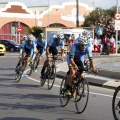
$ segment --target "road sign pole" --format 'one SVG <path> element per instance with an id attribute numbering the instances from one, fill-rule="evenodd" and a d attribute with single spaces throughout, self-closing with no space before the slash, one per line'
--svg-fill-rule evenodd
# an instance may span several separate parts
<path id="1" fill-rule="evenodd" d="M 20 43 L 20 31 L 19 33 L 19 45 Z"/>
<path id="2" fill-rule="evenodd" d="M 118 30 L 116 30 L 116 55 L 117 53 L 117 47 L 118 35 Z M 117 9 L 116 10 L 118 14 L 118 0 L 116 2 L 116 7 Z"/>

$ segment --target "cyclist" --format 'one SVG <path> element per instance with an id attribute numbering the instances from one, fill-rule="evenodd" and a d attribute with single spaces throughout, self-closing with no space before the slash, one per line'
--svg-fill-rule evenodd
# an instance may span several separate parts
<path id="1" fill-rule="evenodd" d="M 52 53 L 53 56 L 57 56 L 58 52 L 58 48 L 60 45 L 61 49 L 61 60 L 64 61 L 64 34 L 57 34 L 56 37 L 53 38 L 48 42 L 46 50 L 46 56 L 47 58 L 44 63 L 43 67 L 41 71 L 41 79 L 43 74 L 45 70 L 45 69 L 47 66 L 50 60 L 50 54 Z M 56 64 L 55 62 L 54 64 Z"/>
<path id="2" fill-rule="evenodd" d="M 43 56 L 46 52 L 47 41 L 44 37 L 44 33 L 40 33 L 38 38 L 37 38 L 35 42 L 36 46 L 36 52 L 39 52 L 40 54 L 37 64 L 35 67 L 34 73 L 35 72 L 37 72 L 37 68 L 41 61 L 43 57 Z M 34 55 L 34 57 L 35 57 L 35 56 Z M 34 59 L 34 58 L 33 57 L 33 59 Z"/>
<path id="3" fill-rule="evenodd" d="M 24 45 L 23 43 L 21 50 L 20 51 L 20 56 L 19 57 L 20 59 L 17 66 L 16 67 L 17 70 L 16 73 L 19 69 L 20 65 L 23 58 L 27 53 L 27 56 L 28 54 L 27 59 L 25 66 L 26 67 L 28 63 L 31 59 L 35 48 L 36 46 L 34 42 L 35 38 L 34 36 L 30 34 L 30 35 L 27 36 L 28 39 L 24 41 Z"/>
<path id="4" fill-rule="evenodd" d="M 23 35 L 23 37 L 20 43 L 23 44 L 26 39 L 27 41 L 27 36 L 25 35 Z"/>
<path id="5" fill-rule="evenodd" d="M 90 61 L 90 64 L 94 72 L 97 73 L 97 70 L 96 70 L 92 55 L 92 53 L 89 47 L 88 42 L 88 38 L 86 33 L 86 35 L 84 34 L 78 39 L 78 43 L 73 44 L 72 48 L 71 48 L 69 53 L 67 57 L 67 61 L 69 68 L 68 76 L 66 80 L 66 88 L 67 90 L 66 95 L 71 95 L 70 88 L 71 81 L 73 80 L 75 72 L 78 68 L 79 67 L 84 67 L 84 55 L 85 55 L 87 54 Z M 81 77 L 85 78 L 84 77 L 84 73 L 82 73 Z"/>

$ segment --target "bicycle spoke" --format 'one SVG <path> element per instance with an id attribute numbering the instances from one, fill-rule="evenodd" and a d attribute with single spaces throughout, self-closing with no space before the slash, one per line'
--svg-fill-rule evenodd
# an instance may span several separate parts
<path id="1" fill-rule="evenodd" d="M 89 94 L 89 88 L 87 80 L 84 78 L 85 79 L 81 82 L 79 84 L 77 87 L 75 99 L 75 104 L 77 112 L 80 113 L 84 112 L 84 111 L 86 108 L 88 102 Z"/>
<path id="2" fill-rule="evenodd" d="M 113 96 L 112 107 L 113 115 L 115 119 L 116 120 L 120 120 L 120 86 L 118 87 L 117 87 L 115 91 Z"/>
<path id="3" fill-rule="evenodd" d="M 66 89 L 65 88 L 65 84 L 66 76 L 62 81 L 60 88 L 60 102 L 62 107 L 65 107 L 68 103 L 70 99 L 71 98 L 65 95 Z"/>
<path id="4" fill-rule="evenodd" d="M 55 67 L 51 66 L 50 67 L 48 74 L 48 89 L 50 90 L 52 88 L 55 81 L 56 73 L 56 67 L 54 66 Z"/>

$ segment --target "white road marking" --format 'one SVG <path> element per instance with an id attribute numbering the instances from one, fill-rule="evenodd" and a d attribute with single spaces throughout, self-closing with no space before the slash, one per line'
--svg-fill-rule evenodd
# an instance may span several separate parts
<path id="1" fill-rule="evenodd" d="M 90 94 L 102 96 L 108 97 L 112 98 L 114 96 L 110 95 L 104 94 L 92 92 L 89 92 Z M 29 76 L 26 76 L 27 78 L 31 80 L 36 82 L 40 82 L 40 80 L 35 79 Z M 52 85 L 55 87 L 59 87 L 60 89 L 60 86 L 58 85 L 54 85 L 56 84 Z M 29 72 L 30 68 L 26 70 L 25 71 L 24 73 L 26 74 L 28 70 Z M 39 65 L 41 66 L 37 66 L 40 67 L 44 65 Z M 46 82 L 45 84 L 47 84 Z"/>

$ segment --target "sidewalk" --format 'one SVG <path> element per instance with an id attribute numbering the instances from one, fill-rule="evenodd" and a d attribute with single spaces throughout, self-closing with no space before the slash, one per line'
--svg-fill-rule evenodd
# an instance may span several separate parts
<path id="1" fill-rule="evenodd" d="M 106 55 L 101 56 L 100 54 L 100 56 L 96 56 L 94 59 L 96 65 L 96 69 L 97 68 L 99 72 L 98 71 L 98 75 L 95 76 L 94 74 L 90 74 L 86 73 L 86 77 L 90 85 L 92 85 L 96 86 L 109 88 L 114 89 L 118 86 L 120 85 L 120 55 L 118 55 L 112 54 L 114 55 L 104 56 Z M 67 62 L 62 62 L 64 63 L 60 63 L 57 68 L 57 77 L 58 77 L 62 79 L 65 75 L 68 70 Z"/>

